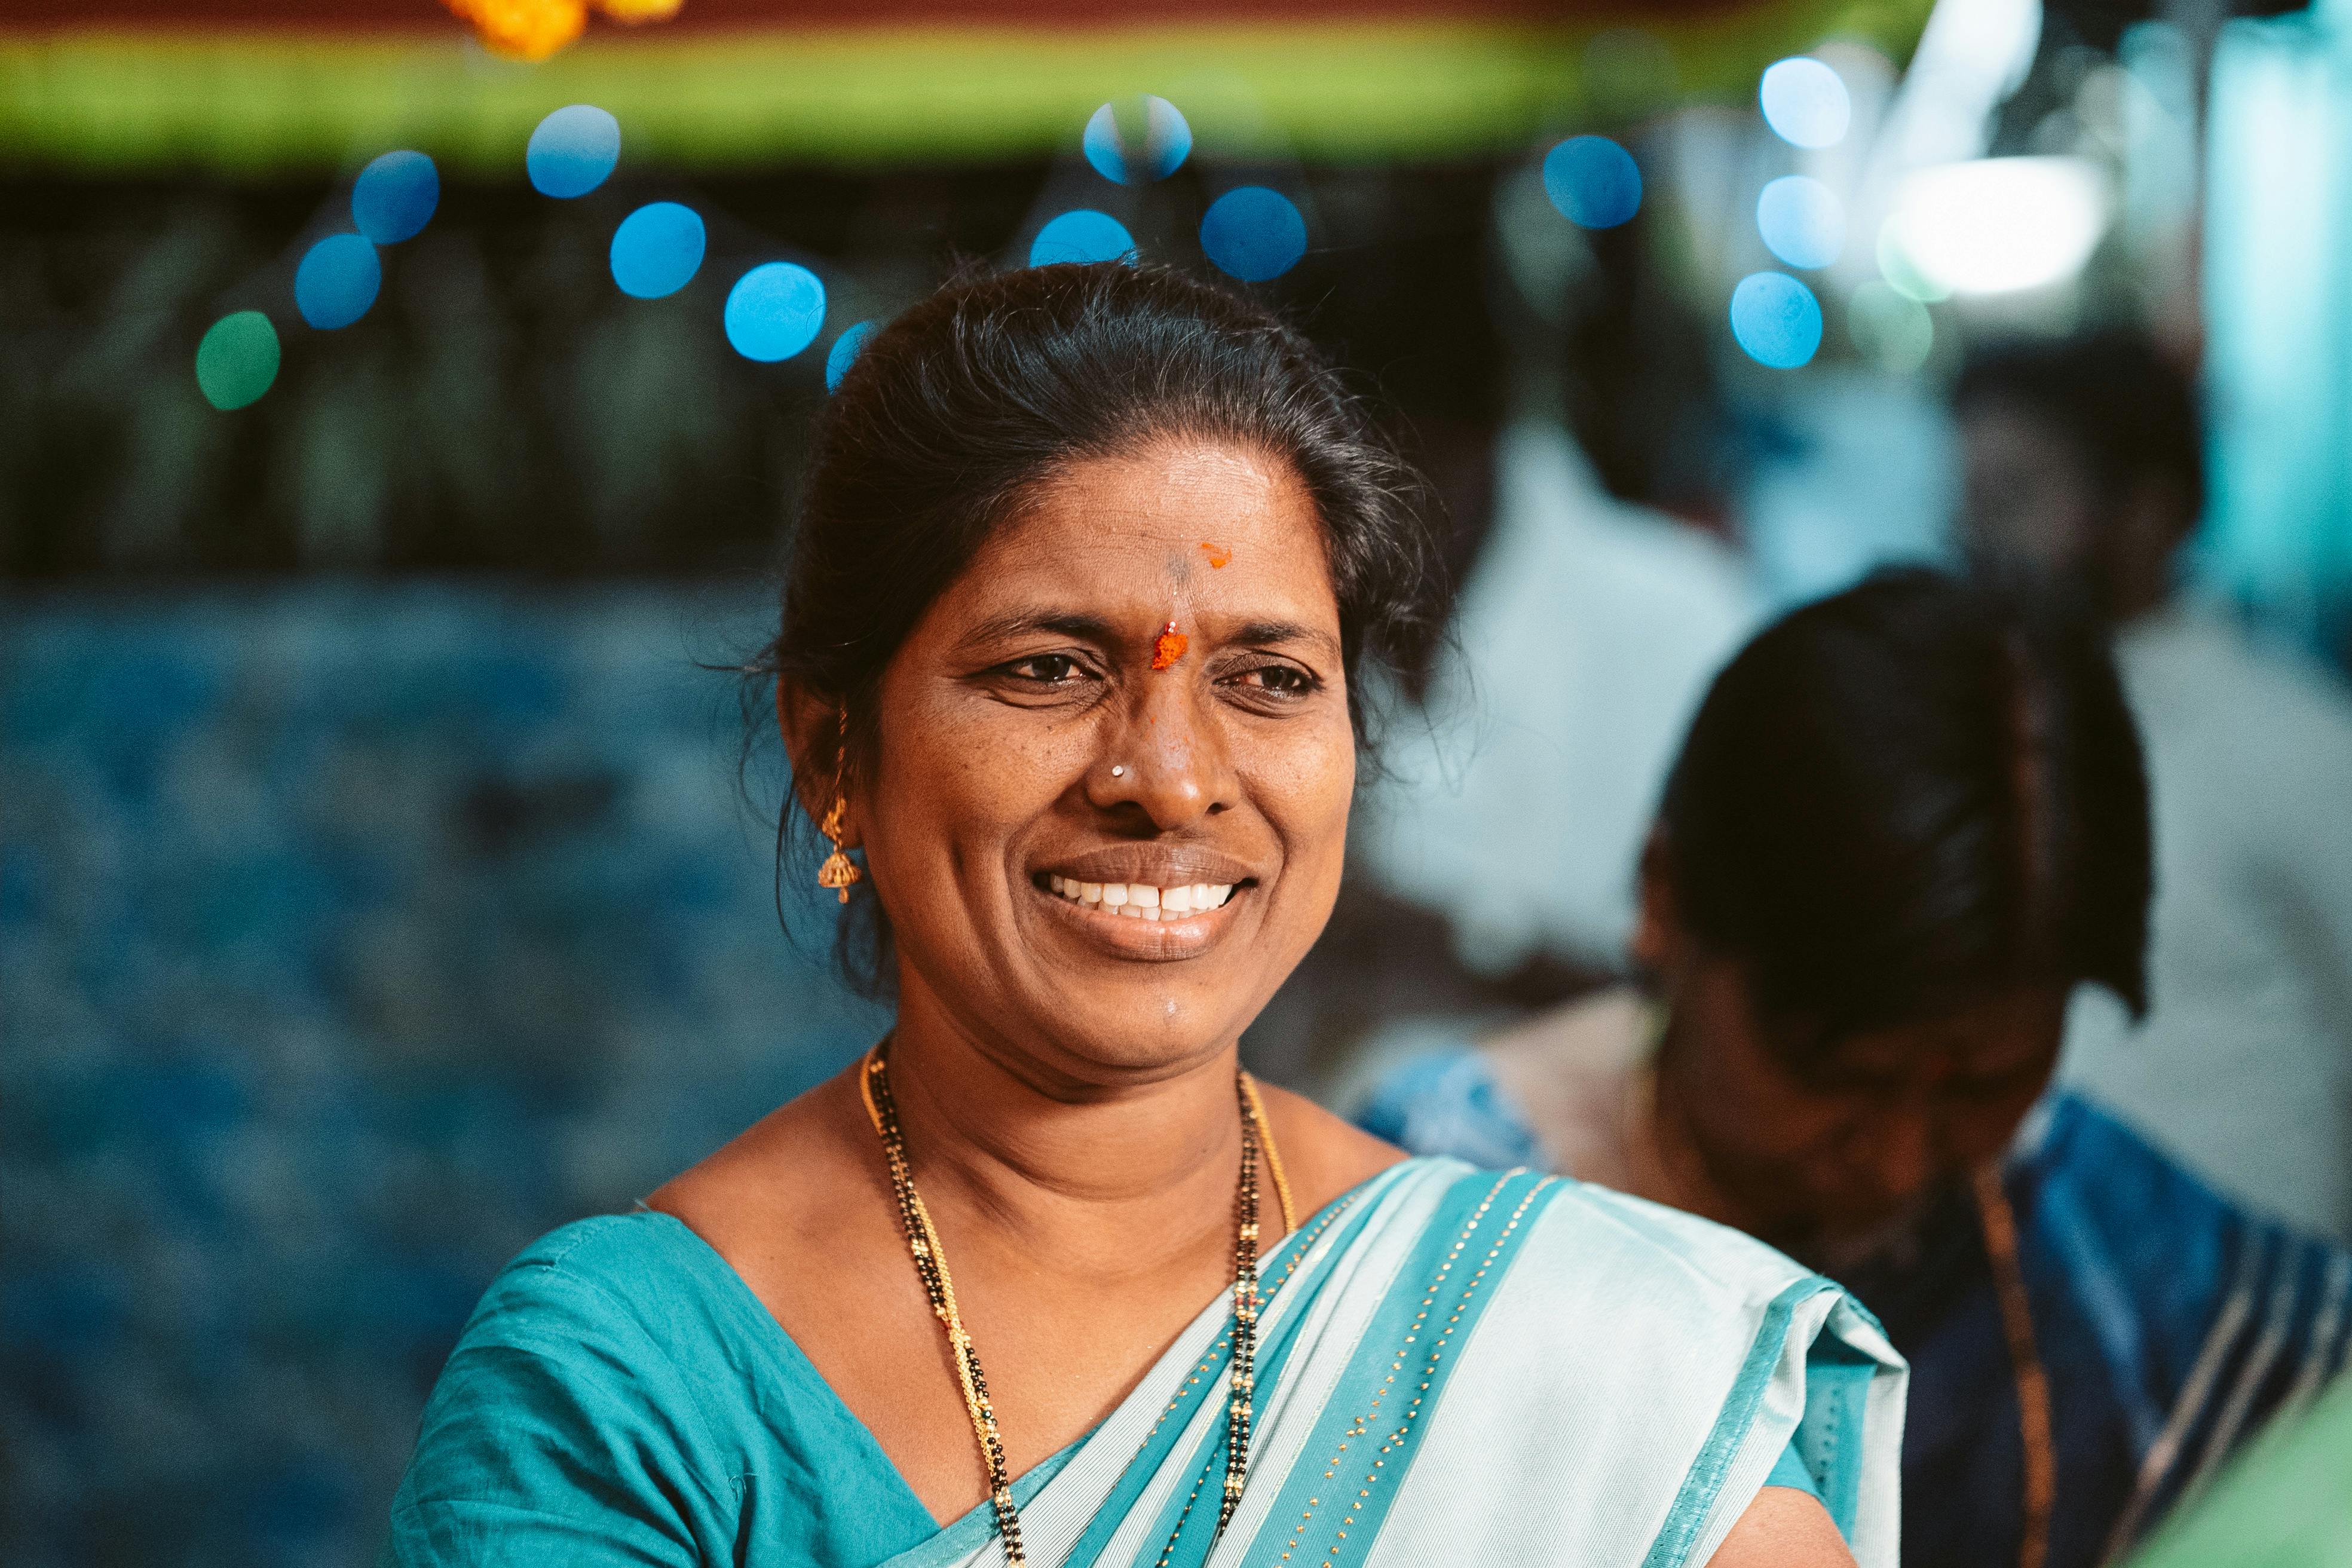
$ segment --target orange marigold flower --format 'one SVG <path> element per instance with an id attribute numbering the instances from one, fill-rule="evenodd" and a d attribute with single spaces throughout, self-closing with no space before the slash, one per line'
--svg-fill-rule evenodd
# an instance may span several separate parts
<path id="1" fill-rule="evenodd" d="M 550 58 L 579 37 L 586 21 L 584 0 L 443 0 L 448 9 L 473 26 L 485 47 L 498 54 L 534 62 Z"/>

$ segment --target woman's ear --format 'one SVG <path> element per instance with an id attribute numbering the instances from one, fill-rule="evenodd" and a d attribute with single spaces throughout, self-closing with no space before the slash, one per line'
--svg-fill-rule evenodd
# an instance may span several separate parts
<path id="1" fill-rule="evenodd" d="M 1641 858 L 1638 875 L 1638 903 L 1636 919 L 1628 951 L 1637 968 L 1650 974 L 1664 977 L 1680 967 L 1686 943 L 1670 870 L 1671 857 L 1664 826 L 1654 826 Z"/>
<path id="2" fill-rule="evenodd" d="M 777 721 L 791 770 L 791 779 L 797 804 L 814 824 L 822 824 L 843 791 L 843 710 L 837 702 L 825 699 L 792 679 L 779 678 L 776 693 Z M 844 841 L 856 844 L 853 824 L 844 821 Z"/>

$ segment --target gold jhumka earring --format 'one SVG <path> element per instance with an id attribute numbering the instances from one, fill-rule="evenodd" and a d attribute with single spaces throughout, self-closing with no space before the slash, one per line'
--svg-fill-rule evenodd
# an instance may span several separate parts
<path id="1" fill-rule="evenodd" d="M 849 889 L 864 874 L 846 854 L 842 840 L 841 820 L 845 809 L 845 799 L 839 787 L 845 765 L 846 708 L 840 712 L 840 736 L 836 756 L 836 797 L 820 826 L 820 832 L 833 844 L 832 851 L 818 869 L 817 881 L 821 888 L 835 890 L 842 904 L 849 902 Z"/>

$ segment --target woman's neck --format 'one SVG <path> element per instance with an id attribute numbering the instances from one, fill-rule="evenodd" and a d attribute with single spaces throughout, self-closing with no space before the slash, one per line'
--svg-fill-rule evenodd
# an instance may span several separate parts
<path id="1" fill-rule="evenodd" d="M 933 1210 L 963 1208 L 985 1216 L 993 1229 L 1042 1261 L 1062 1259 L 1084 1267 L 1150 1268 L 1155 1259 L 1193 1249 L 1202 1234 L 1228 1235 L 1242 1145 L 1233 1046 L 1163 1073 L 1079 1075 L 976 1041 L 949 1020 L 919 1005 L 904 1008 L 887 1050 L 891 1085 L 916 1180 Z"/>
<path id="2" fill-rule="evenodd" d="M 1685 1086 L 1675 1068 L 1683 1058 L 1670 1020 L 1647 1074 L 1648 1090 L 1638 1101 L 1628 1129 L 1628 1160 L 1637 1194 L 1752 1234 L 1759 1217 L 1715 1175 L 1694 1129 Z"/>

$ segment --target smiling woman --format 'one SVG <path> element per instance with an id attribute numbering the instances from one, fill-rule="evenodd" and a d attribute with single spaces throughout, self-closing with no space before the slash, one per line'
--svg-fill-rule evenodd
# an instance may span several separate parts
<path id="1" fill-rule="evenodd" d="M 870 339 L 823 417 L 768 659 L 801 808 L 846 860 L 827 859 L 898 1020 L 859 1066 L 777 1110 L 628 1215 L 582 1221 L 533 1246 L 495 1282 L 441 1378 L 394 1516 L 389 1563 L 1166 1564 L 1892 1564 L 1903 1366 L 1841 1289 L 1725 1229 L 1557 1179 L 1401 1153 L 1237 1069 L 1237 1039 L 1321 932 L 1336 898 L 1362 736 L 1360 670 L 1428 637 L 1432 551 L 1412 503 L 1419 489 L 1329 369 L 1277 320 L 1177 273 L 1118 264 L 1048 267 L 955 284 Z"/>

